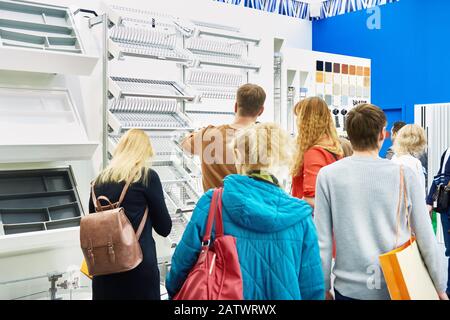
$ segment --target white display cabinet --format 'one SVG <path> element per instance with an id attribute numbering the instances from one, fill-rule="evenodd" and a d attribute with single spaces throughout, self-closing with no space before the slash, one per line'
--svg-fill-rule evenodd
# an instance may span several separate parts
<path id="1" fill-rule="evenodd" d="M 33 72 L 65 74 L 90 75 L 99 58 L 87 53 L 82 43 L 74 22 L 72 13 L 65 7 L 38 4 L 22 1 L 14 1 L 0 0 L 0 70 L 26 71 Z"/>
<path id="2" fill-rule="evenodd" d="M 370 103 L 371 99 L 370 80 L 370 73 L 371 63 L 370 59 L 292 48 L 288 48 L 281 45 L 276 52 L 274 70 L 281 68 L 281 84 L 280 103 L 281 109 L 278 113 L 282 115 L 280 122 L 292 135 L 296 134 L 295 118 L 293 114 L 293 106 L 303 98 L 314 96 L 322 97 L 328 105 L 333 116 L 337 130 L 340 135 L 346 136 L 345 122 L 347 113 L 356 105 L 362 103 Z"/>
<path id="3" fill-rule="evenodd" d="M 98 56 L 92 54 L 84 45 L 72 13 L 65 7 L 22 1 L 0 1 L 0 264 L 3 271 L 0 277 L 0 299 L 16 299 L 22 297 L 39 298 L 33 294 L 49 289 L 49 281 L 44 274 L 64 274 L 68 266 L 74 264 L 78 267 L 82 258 L 79 248 L 79 223 L 84 211 L 78 192 L 86 199 L 84 186 L 89 186 L 90 164 L 99 143 L 88 136 L 85 126 L 90 120 L 82 108 L 86 106 L 94 109 L 95 103 L 84 99 L 82 90 L 85 79 L 76 76 L 90 76 L 98 61 Z M 81 183 L 80 189 L 75 182 L 75 175 Z"/>
<path id="4" fill-rule="evenodd" d="M 69 159 L 76 160 L 90 159 L 98 144 L 88 139 L 76 108 L 67 89 L 49 89 L 0 87 L 0 162 L 4 163 L 11 162 L 39 162 L 65 160 Z"/>
<path id="5" fill-rule="evenodd" d="M 5 272 L 0 273 L 0 299 L 17 299 L 21 297 L 40 298 L 36 293 L 47 293 L 50 286 L 49 279 L 57 274 L 63 275 L 67 270 L 67 261 L 75 261 L 77 265 L 82 258 L 74 248 L 79 248 L 79 222 L 83 213 L 83 209 L 78 193 L 76 181 L 71 167 L 62 166 L 60 167 L 47 168 L 0 170 L 0 264 Z M 59 259 L 54 259 L 56 254 Z"/>

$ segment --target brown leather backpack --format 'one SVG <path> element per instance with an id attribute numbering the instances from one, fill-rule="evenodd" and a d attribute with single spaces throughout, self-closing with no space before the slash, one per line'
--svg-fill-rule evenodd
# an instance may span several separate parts
<path id="1" fill-rule="evenodd" d="M 90 275 L 94 276 L 111 274 L 123 272 L 131 270 L 138 266 L 143 260 L 143 256 L 139 241 L 140 236 L 144 228 L 147 219 L 148 211 L 148 207 L 146 207 L 144 215 L 136 232 L 126 215 L 124 209 L 120 206 L 133 179 L 129 179 L 123 189 L 118 202 L 113 203 L 105 196 L 96 197 L 94 189 L 94 183 L 92 183 L 92 198 L 96 212 L 82 217 L 80 225 L 80 243 Z M 100 200 L 106 201 L 108 204 L 104 206 L 100 205 Z"/>

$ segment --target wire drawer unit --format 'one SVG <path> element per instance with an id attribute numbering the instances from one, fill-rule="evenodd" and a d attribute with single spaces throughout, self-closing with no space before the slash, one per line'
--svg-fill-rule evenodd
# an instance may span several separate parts
<path id="1" fill-rule="evenodd" d="M 175 81 L 142 79 L 121 77 L 110 77 L 109 86 L 109 90 L 112 95 L 117 98 L 128 97 L 144 97 L 163 98 L 181 100 L 192 101 L 195 99 L 195 95 L 189 91 L 184 85 L 180 84 Z"/>
<path id="2" fill-rule="evenodd" d="M 104 159 L 110 159 L 120 139 L 129 129 L 136 128 L 144 130 L 150 138 L 155 154 L 151 167 L 158 173 L 161 180 L 165 199 L 173 224 L 172 233 L 164 239 L 154 234 L 158 247 L 159 259 L 165 263 L 170 261 L 172 251 L 180 240 L 186 225 L 199 197 L 196 179 L 196 164 L 184 155 L 178 142 L 185 135 L 194 129 L 191 119 L 185 111 L 185 104 L 198 101 L 198 92 L 185 84 L 182 75 L 187 67 L 193 64 L 193 54 L 184 47 L 184 36 L 191 34 L 192 30 L 185 28 L 183 23 L 173 17 L 131 8 L 119 7 L 110 7 L 108 14 L 109 19 L 104 60 L 107 66 L 112 65 L 115 73 L 105 73 L 104 78 L 108 91 L 105 97 L 105 103 L 107 127 Z M 133 71 L 133 61 L 128 61 L 127 57 L 138 58 L 149 67 L 149 72 L 143 78 L 141 70 L 136 70 L 137 77 Z M 165 64 L 158 72 L 151 66 Z M 156 78 L 155 74 L 164 78 Z"/>

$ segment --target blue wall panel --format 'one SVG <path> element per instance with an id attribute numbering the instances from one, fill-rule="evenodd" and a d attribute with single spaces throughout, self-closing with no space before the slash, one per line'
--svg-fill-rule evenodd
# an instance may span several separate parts
<path id="1" fill-rule="evenodd" d="M 380 6 L 380 29 L 369 29 L 366 22 L 371 15 L 364 10 L 313 22 L 313 50 L 363 57 L 372 59 L 372 102 L 382 107 L 403 106 L 403 120 L 410 123 L 414 121 L 414 104 L 423 103 L 429 103 L 450 102 L 450 0 L 401 0 L 396 3 Z"/>

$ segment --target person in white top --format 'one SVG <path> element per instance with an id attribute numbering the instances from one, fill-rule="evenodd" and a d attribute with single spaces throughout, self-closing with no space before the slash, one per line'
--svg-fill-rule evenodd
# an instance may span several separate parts
<path id="1" fill-rule="evenodd" d="M 426 198 L 425 176 L 422 164 L 418 158 L 425 150 L 427 142 L 424 129 L 416 124 L 410 124 L 401 128 L 396 137 L 393 148 L 394 152 L 393 161 L 397 163 L 411 168 L 417 176 L 421 184 L 421 188 L 424 192 L 424 198 Z"/>

